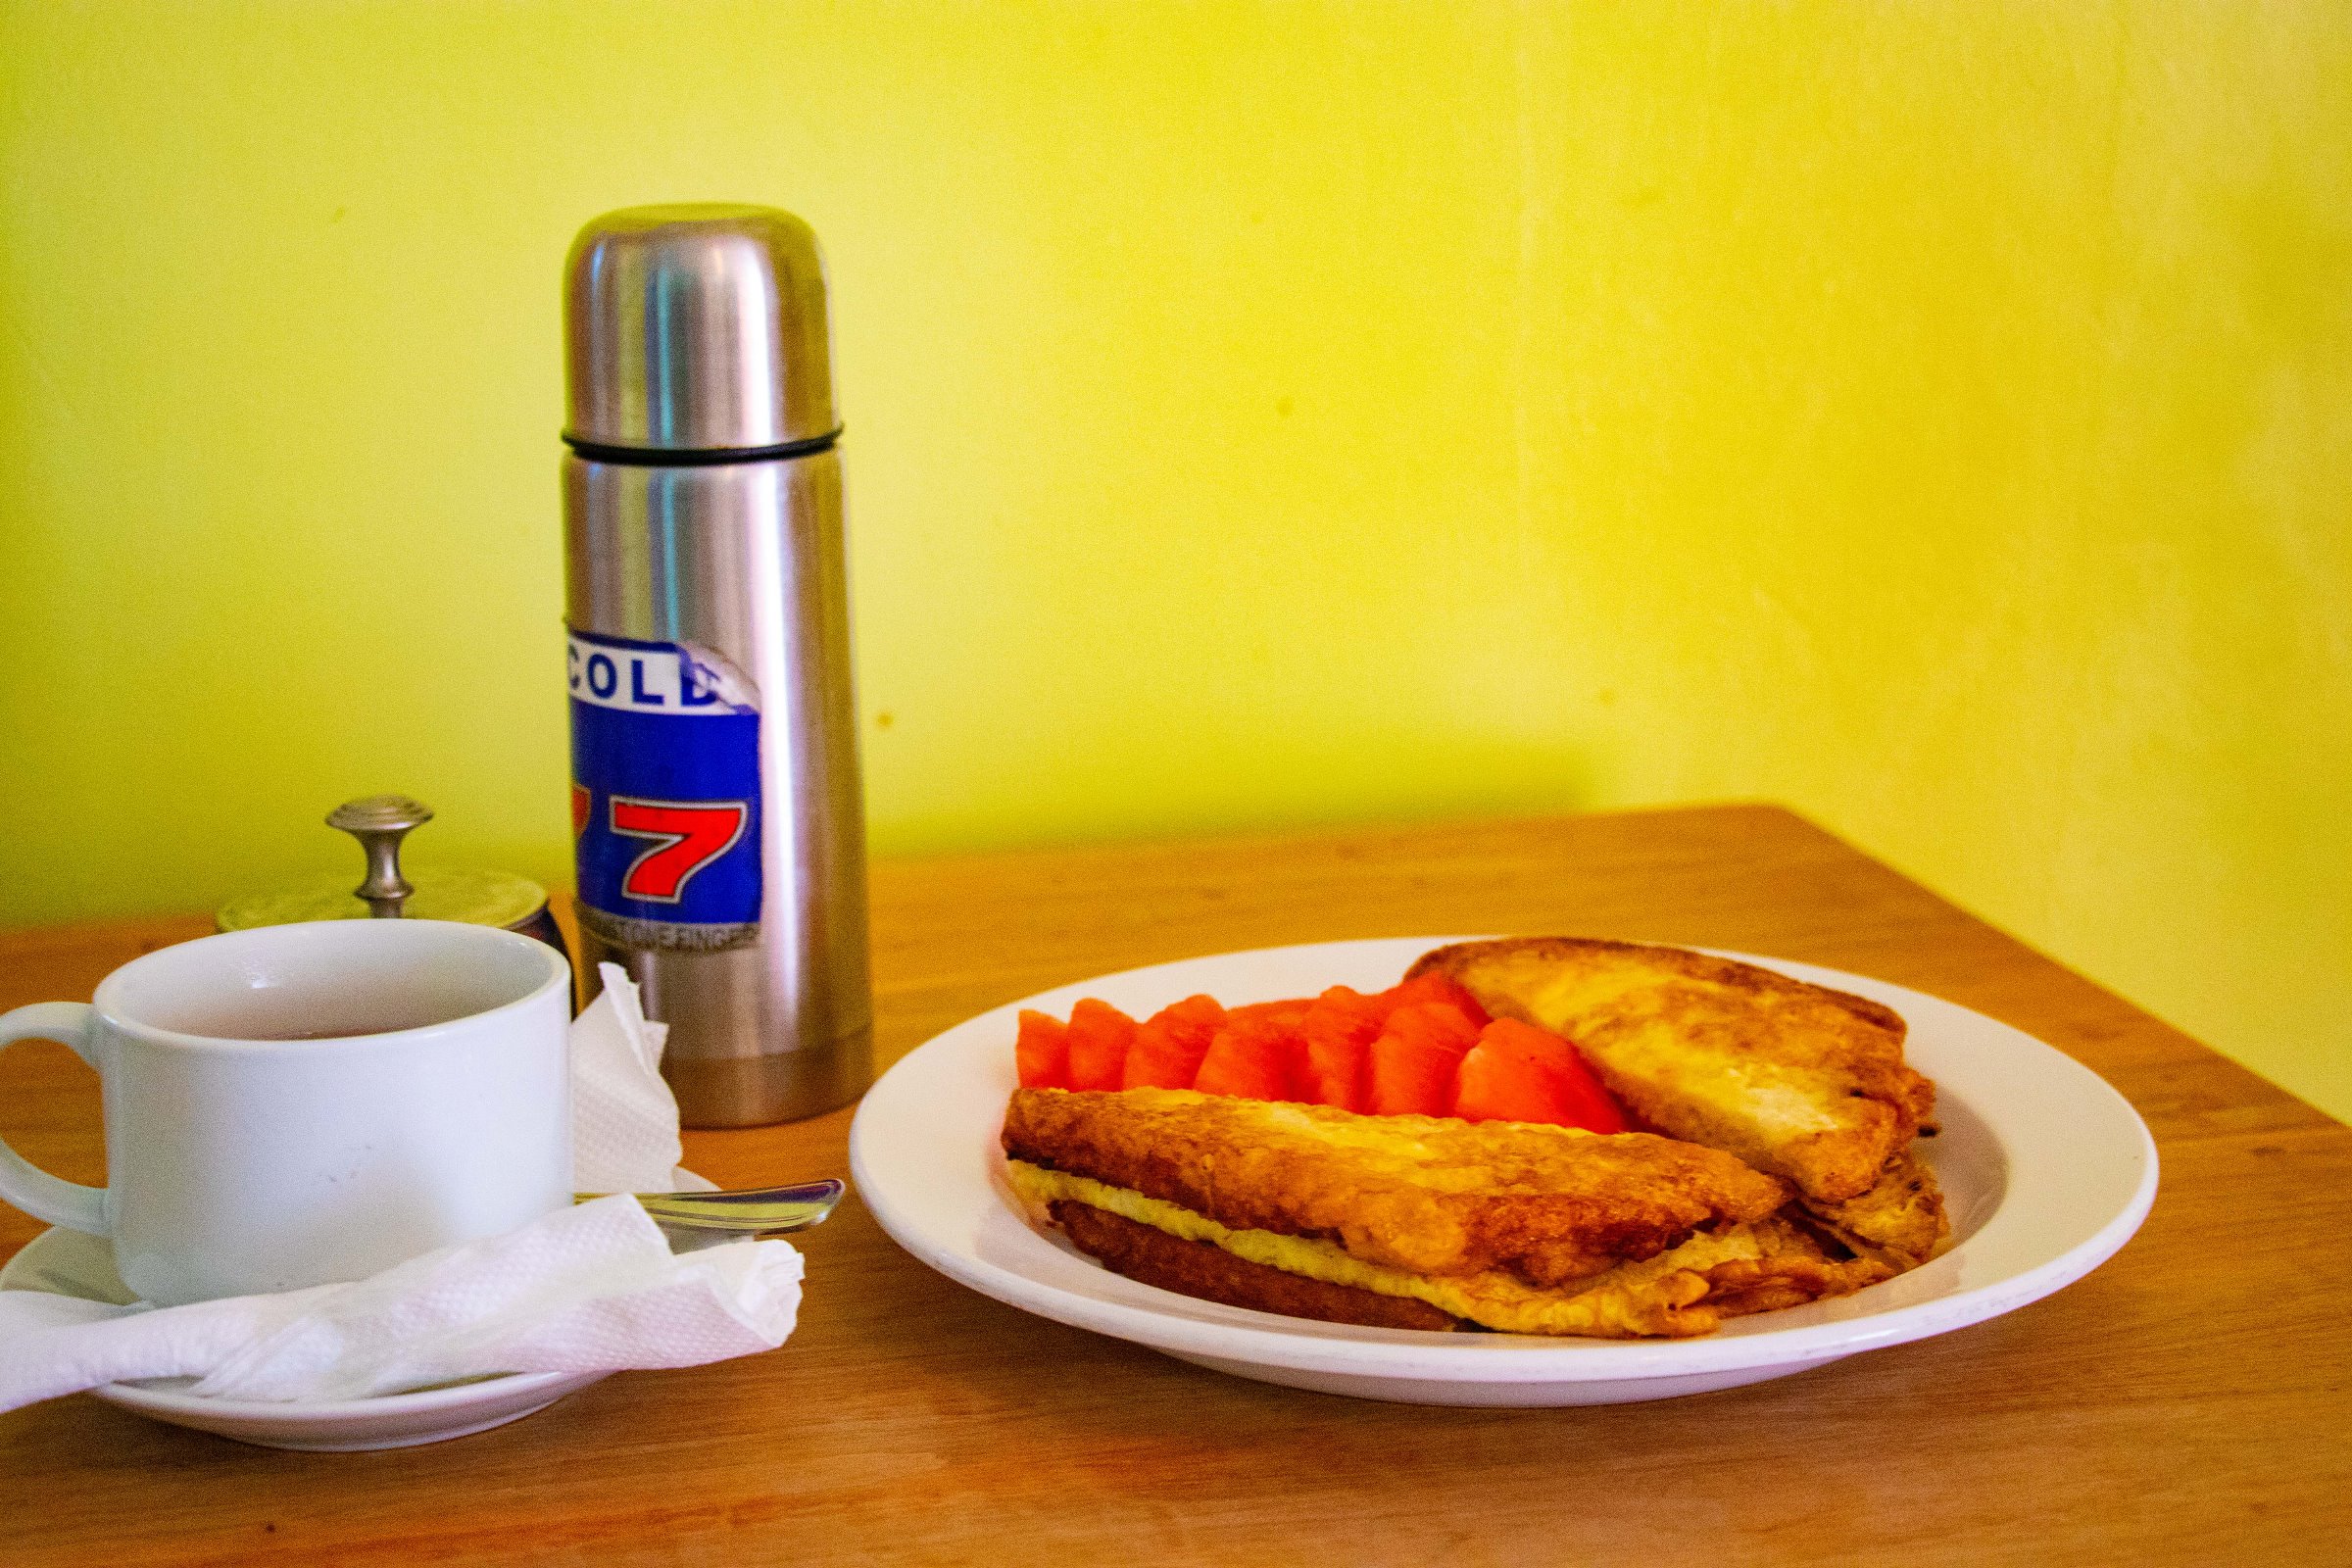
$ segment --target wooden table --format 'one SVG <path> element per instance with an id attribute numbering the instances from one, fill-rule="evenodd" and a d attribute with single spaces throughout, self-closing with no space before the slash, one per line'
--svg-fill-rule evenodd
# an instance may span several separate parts
<path id="1" fill-rule="evenodd" d="M 80 1396 L 0 1416 L 0 1561 L 11 1565 L 171 1562 L 985 1563 L 1761 1561 L 2334 1561 L 2352 1560 L 2352 1355 L 2336 1244 L 2352 1230 L 2352 1132 L 1784 810 L 1732 807 L 1538 821 L 935 859 L 878 866 L 873 909 L 883 1058 L 968 1015 L 1057 982 L 1186 955 L 1310 940 L 1480 930 L 1567 931 L 1726 946 L 1836 965 L 1942 995 L 2021 1026 L 2086 1060 L 2134 1102 L 2163 1146 L 2164 1189 L 2140 1238 L 2082 1284 L 1997 1321 L 1742 1390 L 1654 1404 L 1525 1412 L 1423 1409 L 1346 1400 L 1233 1380 L 1025 1315 L 954 1286 L 898 1251 L 854 1200 L 806 1242 L 810 1283 L 800 1330 L 781 1352 L 698 1370 L 618 1375 L 521 1424 L 432 1447 L 337 1457 L 264 1450 L 151 1423 Z M 0 1059 L 0 1118 L 25 1153 L 69 1178 L 102 1179 L 94 1083 L 63 1051 L 34 1046 Z M 186 917 L 0 937 L 0 1004 L 85 997 L 101 974 L 139 952 L 206 929 Z M 723 1183 L 844 1172 L 847 1111 L 787 1128 L 689 1135 L 689 1160 Z M 0 1247 L 20 1246 L 37 1226 L 0 1210 Z"/>

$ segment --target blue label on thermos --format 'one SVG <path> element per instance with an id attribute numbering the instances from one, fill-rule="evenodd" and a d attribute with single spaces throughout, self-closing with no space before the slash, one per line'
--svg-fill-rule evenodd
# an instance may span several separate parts
<path id="1" fill-rule="evenodd" d="M 606 941 L 632 948 L 706 951 L 743 946 L 757 939 L 761 891 L 758 694 L 744 677 L 708 652 L 686 645 L 599 636 L 569 633 L 572 808 L 580 921 Z"/>

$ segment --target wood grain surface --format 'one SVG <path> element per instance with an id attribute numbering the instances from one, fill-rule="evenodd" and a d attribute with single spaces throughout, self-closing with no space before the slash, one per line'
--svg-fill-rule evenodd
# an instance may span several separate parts
<path id="1" fill-rule="evenodd" d="M 1438 1410 L 1356 1401 L 1242 1382 L 1021 1314 L 938 1278 L 893 1247 L 855 1200 L 805 1241 L 810 1278 L 801 1329 L 780 1352 L 701 1369 L 616 1376 L 520 1424 L 430 1447 L 362 1455 L 288 1454 L 158 1425 L 80 1396 L 0 1415 L 0 1563 L 1036 1563 L 2072 1562 L 2345 1562 L 2352 1547 L 2352 1350 L 2331 1246 L 2352 1230 L 2352 1132 L 1781 808 L 1740 806 L 1537 821 L 971 857 L 878 865 L 873 916 L 884 1060 L 968 1015 L 1046 987 L 1149 961 L 1277 943 L 1466 931 L 1567 932 L 1725 946 L 1835 965 L 1942 995 L 2027 1029 L 2092 1065 L 2139 1107 L 2161 1144 L 2165 1184 L 2142 1235 L 2085 1282 L 1999 1320 L 1742 1390 L 1651 1404 L 1544 1411 Z M 64 1176 L 102 1180 L 95 1081 L 60 1048 L 25 1046 L 0 1056 L 0 1125 L 23 1152 Z M 208 929 L 198 916 L 0 936 L 0 1004 L 85 997 L 104 972 L 138 953 Z M 689 1162 L 727 1185 L 844 1173 L 847 1111 L 790 1127 L 688 1135 Z M 0 1249 L 30 1239 L 35 1223 L 0 1209 Z"/>

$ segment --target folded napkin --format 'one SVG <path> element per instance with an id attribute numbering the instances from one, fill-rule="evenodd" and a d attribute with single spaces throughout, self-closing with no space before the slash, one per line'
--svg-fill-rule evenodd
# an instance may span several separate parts
<path id="1" fill-rule="evenodd" d="M 253 1400 L 332 1400 L 387 1394 L 494 1373 L 604 1371 L 693 1365 L 776 1348 L 793 1331 L 803 1272 L 801 1254 L 784 1241 L 739 1241 L 675 1256 L 644 1209 L 624 1194 L 707 1184 L 678 1169 L 677 1107 L 657 1070 L 663 1027 L 644 1019 L 633 984 L 607 964 L 605 993 L 572 1026 L 576 1185 L 619 1193 L 545 1216 L 507 1234 L 428 1252 L 362 1281 L 168 1308 L 115 1304 L 34 1291 L 0 1291 L 0 1411 L 122 1379 L 196 1377 L 195 1395 Z"/>
<path id="2" fill-rule="evenodd" d="M 364 1281 L 159 1309 L 117 1305 L 28 1291 L 0 1292 L 0 1411 L 122 1379 L 195 1376 L 194 1395 L 271 1401 L 353 1399 L 495 1373 L 601 1371 L 692 1365 L 774 1348 L 794 1328 L 803 1269 L 800 1254 L 783 1241 L 745 1241 L 675 1256 L 640 1204 L 616 1195 L 552 1214 L 505 1235 L 425 1253 Z"/>
<path id="3" fill-rule="evenodd" d="M 574 1022 L 570 1032 L 574 1186 L 579 1191 L 640 1193 L 710 1187 L 709 1183 L 680 1168 L 679 1115 L 674 1096 L 658 1069 L 668 1026 L 645 1018 L 637 987 L 618 965 L 602 963 L 603 993 Z"/>

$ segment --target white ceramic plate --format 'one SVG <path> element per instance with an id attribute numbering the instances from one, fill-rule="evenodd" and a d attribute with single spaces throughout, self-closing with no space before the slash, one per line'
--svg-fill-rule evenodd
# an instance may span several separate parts
<path id="1" fill-rule="evenodd" d="M 858 1194 L 889 1234 L 920 1260 L 971 1289 L 1040 1316 L 1132 1342 L 1237 1376 L 1342 1395 L 1430 1404 L 1537 1406 L 1634 1401 L 1727 1388 L 1809 1369 L 1848 1355 L 1951 1331 L 2015 1309 L 2079 1279 L 2117 1251 L 2141 1224 L 2157 1188 L 2157 1153 L 2145 1126 L 2124 1099 L 2074 1059 L 2013 1028 L 1936 998 L 1839 971 L 1737 954 L 1723 955 L 1882 1001 L 1906 1016 L 1908 1060 L 1937 1081 L 1940 1135 L 1919 1145 L 1946 1193 L 1955 1245 L 1922 1268 L 1845 1298 L 1737 1319 L 1704 1339 L 1632 1342 L 1408 1331 L 1335 1325 L 1209 1303 L 1124 1279 L 1028 1225 L 1005 1180 L 998 1136 L 1014 1073 L 1015 1013 L 1024 1005 L 1062 1014 L 1081 996 L 1098 996 L 1140 1017 L 1195 992 L 1234 1004 L 1315 993 L 1337 983 L 1371 992 L 1393 984 L 1418 955 L 1456 939 L 1431 937 L 1274 948 L 1158 965 L 1065 986 L 978 1016 L 923 1044 L 896 1064 L 866 1096 L 853 1126 L 850 1157 Z"/>
<path id="2" fill-rule="evenodd" d="M 360 1451 L 416 1446 L 468 1435 L 521 1419 L 609 1375 L 601 1372 L 510 1374 L 436 1388 L 351 1400 L 293 1402 L 234 1400 L 188 1394 L 193 1378 L 151 1379 L 105 1385 L 89 1391 L 93 1396 L 156 1419 L 259 1446 L 316 1451 Z M 122 1305 L 137 1298 L 121 1281 L 107 1240 L 54 1227 L 33 1240 L 0 1267 L 0 1290 L 36 1290 Z M 675 1180 L 678 1191 L 714 1191 L 715 1183 L 680 1167 Z"/>

